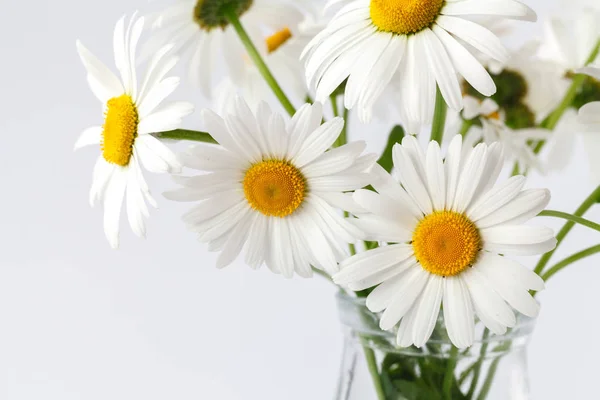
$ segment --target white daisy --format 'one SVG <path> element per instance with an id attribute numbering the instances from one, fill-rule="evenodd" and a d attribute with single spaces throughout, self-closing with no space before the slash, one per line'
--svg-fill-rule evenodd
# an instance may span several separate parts
<path id="1" fill-rule="evenodd" d="M 390 0 L 356 0 L 341 9 L 326 28 L 308 45 L 303 54 L 306 64 L 306 74 L 309 86 L 316 86 L 316 100 L 323 102 L 347 78 L 345 105 L 349 109 L 356 106 L 360 109 L 371 110 L 375 102 L 392 79 L 396 79 L 400 87 L 403 107 L 409 133 L 417 133 L 420 126 L 431 122 L 435 101 L 436 83 L 449 106 L 456 111 L 462 109 L 461 89 L 456 74 L 460 74 L 475 88 L 487 97 L 496 91 L 493 81 L 483 66 L 457 39 L 461 39 L 494 59 L 505 61 L 509 55 L 498 38 L 488 30 L 463 17 L 476 14 L 535 20 L 535 13 L 526 6 L 515 0 L 480 1 L 476 0 L 412 0 L 408 1 Z M 368 119 L 370 114 L 367 110 L 363 115 L 363 119 Z"/>
<path id="2" fill-rule="evenodd" d="M 86 129 L 78 139 L 75 149 L 90 145 L 100 145 L 102 153 L 99 157 L 94 168 L 90 200 L 92 207 L 97 200 L 104 202 L 104 230 L 110 245 L 115 248 L 119 245 L 119 224 L 122 205 L 126 194 L 127 213 L 132 230 L 139 236 L 145 236 L 144 217 L 148 217 L 147 201 L 156 207 L 156 203 L 151 196 L 140 167 L 140 161 L 148 171 L 159 173 L 177 173 L 181 168 L 176 156 L 150 133 L 177 129 L 180 125 L 182 118 L 193 111 L 192 105 L 187 103 L 174 103 L 159 108 L 164 99 L 175 90 L 180 80 L 175 77 L 164 78 L 178 60 L 173 57 L 165 57 L 171 46 L 164 47 L 157 52 L 151 61 L 142 84 L 138 86 L 135 55 L 137 46 L 144 24 L 144 19 L 133 16 L 126 30 L 124 17 L 117 22 L 114 33 L 114 49 L 116 66 L 121 76 L 121 81 L 100 61 L 78 41 L 77 48 L 82 61 L 87 71 L 87 80 L 94 94 L 102 103 L 104 110 L 104 122 L 102 126 L 96 126 Z"/>
<path id="3" fill-rule="evenodd" d="M 262 57 L 278 82 L 293 102 L 304 103 L 309 92 L 304 79 L 304 66 L 297 61 L 303 49 L 312 38 L 326 25 L 322 22 L 317 21 L 308 17 L 297 29 L 293 35 L 288 29 L 270 37 L 271 43 L 268 53 Z M 234 98 L 231 93 L 242 95 L 253 111 L 263 101 L 271 98 L 283 109 L 275 99 L 272 90 L 252 61 L 246 58 L 240 73 L 242 78 L 236 83 L 231 77 L 225 77 L 216 87 L 214 99 L 220 106 L 216 110 L 228 110 L 233 106 Z"/>
<path id="4" fill-rule="evenodd" d="M 176 4 L 156 15 L 153 24 L 156 29 L 152 37 L 145 46 L 145 54 L 151 53 L 166 43 L 176 43 L 174 51 L 178 53 L 190 53 L 189 74 L 190 80 L 201 88 L 205 96 L 211 96 L 214 83 L 220 81 L 219 77 L 230 76 L 236 84 L 243 83 L 245 75 L 244 67 L 250 60 L 237 34 L 225 17 L 225 7 L 235 7 L 241 22 L 256 46 L 263 56 L 278 49 L 282 43 L 298 34 L 298 25 L 304 18 L 303 13 L 291 3 L 284 0 L 234 0 L 226 2 L 219 0 L 178 0 Z M 227 73 L 221 73 L 224 64 Z"/>
<path id="5" fill-rule="evenodd" d="M 491 145 L 495 142 L 500 142 L 508 155 L 505 161 L 511 164 L 517 163 L 518 171 L 524 172 L 531 168 L 541 171 L 545 170 L 544 169 L 539 159 L 530 146 L 531 141 L 548 140 L 551 136 L 551 131 L 539 128 L 510 129 L 505 122 L 505 114 L 493 100 L 487 98 L 481 102 L 477 99 L 467 95 L 464 99 L 463 117 L 467 120 L 477 119 L 481 126 L 474 126 L 468 132 L 465 139 L 468 143 L 475 144 L 481 142 Z"/>
<path id="6" fill-rule="evenodd" d="M 321 105 L 304 105 L 287 124 L 280 115 L 271 111 L 265 102 L 260 105 L 255 116 L 241 98 L 236 98 L 235 113 L 223 119 L 211 111 L 204 110 L 203 115 L 206 128 L 223 147 L 200 144 L 182 156 L 186 166 L 209 172 L 205 175 L 175 179 L 185 188 L 164 194 L 167 198 L 180 201 L 202 201 L 183 217 L 190 229 L 198 233 L 200 241 L 209 243 L 209 249 L 222 251 L 216 263 L 220 269 L 231 263 L 246 245 L 245 262 L 255 269 L 264 263 L 274 272 L 290 278 L 295 272 L 304 278 L 312 275 L 311 265 L 331 273 L 337 272 L 337 262 L 345 258 L 347 245 L 362 236 L 362 232 L 340 215 L 336 208 L 355 212 L 357 208 L 347 192 L 363 187 L 371 180 L 368 171 L 377 158 L 374 154 L 360 156 L 366 146 L 364 142 L 355 142 L 328 151 L 342 130 L 344 121 L 337 117 L 321 125 L 323 115 Z"/>
<path id="7" fill-rule="evenodd" d="M 595 184 L 600 184 L 600 157 L 597 156 L 600 154 L 600 102 L 590 102 L 579 109 L 579 121 L 584 127 L 583 138 L 592 173 L 592 178 Z M 598 64 L 577 70 L 576 72 L 587 74 L 600 81 L 600 64 Z"/>
<path id="8" fill-rule="evenodd" d="M 572 18 L 555 17 L 548 20 L 545 25 L 545 38 L 543 46 L 540 50 L 540 55 L 544 58 L 556 62 L 562 66 L 564 71 L 569 71 L 586 66 L 594 50 L 598 44 L 600 36 L 600 9 L 585 8 Z"/>
<path id="9" fill-rule="evenodd" d="M 542 279 L 531 271 L 502 255 L 531 255 L 544 253 L 554 248 L 556 243 L 552 230 L 542 227 L 520 225 L 544 209 L 550 198 L 548 190 L 536 189 L 522 191 L 525 178 L 517 175 L 503 183 L 494 185 L 503 164 L 502 147 L 497 143 L 490 146 L 481 143 L 461 156 L 461 136 L 456 136 L 450 145 L 446 159 L 442 158 L 438 143 L 432 140 L 425 155 L 414 138 L 409 136 L 394 148 L 394 164 L 400 175 L 400 185 L 381 169 L 372 168 L 377 177 L 372 185 L 379 193 L 359 189 L 354 195 L 355 201 L 370 213 L 356 219 L 356 224 L 369 235 L 369 239 L 394 243 L 350 257 L 340 264 L 341 271 L 333 277 L 335 282 L 356 291 L 377 286 L 367 297 L 367 306 L 373 312 L 381 312 L 380 327 L 389 331 L 400 322 L 397 334 L 397 345 L 404 347 L 413 344 L 419 347 L 426 343 L 432 333 L 442 304 L 448 336 L 457 347 L 463 348 L 473 344 L 475 314 L 493 333 L 502 334 L 517 321 L 511 307 L 528 316 L 535 317 L 540 307 L 527 290 L 541 290 L 544 286 Z"/>

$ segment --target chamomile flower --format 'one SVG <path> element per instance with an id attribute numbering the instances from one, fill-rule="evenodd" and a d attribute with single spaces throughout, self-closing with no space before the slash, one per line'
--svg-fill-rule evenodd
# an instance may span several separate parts
<path id="1" fill-rule="evenodd" d="M 367 111 L 362 113 L 362 120 L 368 120 L 375 102 L 393 78 L 399 82 L 404 113 L 407 119 L 407 129 L 409 133 L 417 133 L 421 125 L 431 123 L 436 95 L 436 83 L 449 106 L 456 111 L 462 109 L 462 96 L 457 74 L 462 75 L 473 87 L 486 96 L 493 94 L 496 89 L 493 81 L 483 66 L 457 39 L 462 40 L 491 57 L 504 62 L 509 56 L 498 38 L 488 30 L 464 17 L 470 15 L 495 15 L 510 18 L 535 20 L 535 13 L 517 0 L 500 0 L 492 2 L 475 0 L 457 0 L 453 1 L 433 0 L 355 0 L 341 9 L 325 29 L 312 40 L 303 53 L 308 84 L 316 88 L 316 100 L 323 102 L 346 78 L 345 105 L 348 109 L 356 107 Z"/>
<path id="2" fill-rule="evenodd" d="M 470 346 L 474 339 L 474 320 L 475 314 L 493 333 L 502 334 L 517 322 L 512 308 L 528 316 L 536 316 L 540 306 L 527 291 L 544 289 L 543 280 L 531 271 L 505 256 L 542 254 L 554 248 L 556 243 L 552 230 L 544 227 L 521 225 L 542 211 L 550 199 L 549 191 L 541 189 L 522 190 L 526 178 L 516 175 L 503 183 L 494 185 L 503 164 L 502 147 L 498 144 L 481 144 L 463 153 L 461 136 L 457 135 L 450 144 L 446 159 L 442 158 L 439 145 L 433 140 L 424 154 L 414 137 L 408 137 L 394 147 L 394 164 L 400 176 L 400 184 L 382 169 L 373 169 L 375 176 L 373 186 L 379 193 L 359 189 L 354 195 L 355 201 L 367 211 L 356 220 L 356 225 L 366 232 L 370 240 L 384 241 L 392 244 L 361 253 L 342 262 L 334 281 L 353 290 L 360 290 L 377 286 L 367 297 L 366 305 L 372 312 L 381 312 L 380 328 L 391 331 L 398 323 L 397 342 L 399 346 L 424 345 L 431 335 L 442 305 L 449 337 L 456 346 L 462 348 Z"/>
<path id="3" fill-rule="evenodd" d="M 203 115 L 206 128 L 222 147 L 200 144 L 182 156 L 185 165 L 209 173 L 204 175 L 176 179 L 184 188 L 165 194 L 167 198 L 180 201 L 202 201 L 183 217 L 190 229 L 198 233 L 200 242 L 208 242 L 211 250 L 221 251 L 217 261 L 218 268 L 228 266 L 246 246 L 245 262 L 253 268 L 258 268 L 264 263 L 274 272 L 290 278 L 295 273 L 305 278 L 312 275 L 311 265 L 332 274 L 337 271 L 337 263 L 346 257 L 347 244 L 361 237 L 362 233 L 337 211 L 341 209 L 353 212 L 358 209 L 347 192 L 363 187 L 370 181 L 369 169 L 376 160 L 375 154 L 360 156 L 366 146 L 364 142 L 354 142 L 328 151 L 342 130 L 344 121 L 337 117 L 321 125 L 323 115 L 321 105 L 304 105 L 287 124 L 280 115 L 271 111 L 265 102 L 260 105 L 255 116 L 242 99 L 237 97 L 234 113 L 223 118 L 208 110 L 204 110 Z"/>
<path id="4" fill-rule="evenodd" d="M 597 156 L 600 154 L 600 101 L 584 104 L 579 111 L 579 123 L 584 126 L 583 138 L 592 173 L 592 178 L 596 184 L 600 184 L 600 157 Z M 596 64 L 579 70 L 577 72 L 587 74 L 600 82 L 600 64 Z"/>
<path id="5" fill-rule="evenodd" d="M 144 79 L 139 86 L 136 68 L 136 49 L 144 24 L 144 19 L 133 16 L 126 30 L 124 17 L 117 22 L 114 32 L 114 50 L 116 66 L 120 73 L 121 80 L 78 41 L 77 48 L 82 61 L 87 71 L 87 80 L 94 94 L 102 103 L 104 110 L 104 122 L 102 126 L 93 126 L 83 132 L 76 143 L 75 149 L 90 145 L 99 145 L 101 151 L 94 168 L 90 200 L 92 207 L 96 201 L 104 201 L 104 228 L 107 239 L 112 247 L 118 247 L 120 214 L 125 197 L 128 217 L 132 230 L 139 236 L 145 236 L 145 218 L 149 217 L 146 201 L 156 207 L 156 202 L 151 196 L 140 167 L 140 162 L 149 171 L 157 173 L 177 172 L 182 168 L 176 156 L 150 133 L 170 130 L 178 128 L 183 117 L 194 111 L 192 105 L 187 103 L 173 103 L 167 106 L 159 107 L 166 97 L 174 91 L 180 82 L 176 77 L 164 78 L 177 62 L 176 58 L 167 56 L 171 46 L 164 47 L 158 51 L 151 61 Z"/>
<path id="6" fill-rule="evenodd" d="M 175 52 L 192 54 L 188 69 L 190 79 L 194 84 L 198 85 L 206 96 L 212 96 L 213 84 L 220 81 L 220 77 L 227 75 L 237 84 L 243 83 L 245 75 L 245 64 L 251 62 L 238 36 L 226 17 L 227 9 L 234 10 L 252 40 L 263 56 L 275 52 L 284 43 L 298 34 L 298 25 L 304 18 L 303 13 L 292 3 L 285 0 L 178 0 L 176 4 L 154 16 L 153 26 L 155 30 L 153 35 L 146 45 L 143 53 L 151 53 L 166 43 L 176 43 Z M 224 64 L 227 74 L 218 72 Z"/>
<path id="7" fill-rule="evenodd" d="M 545 38 L 543 46 L 540 50 L 541 57 L 556 62 L 561 65 L 564 71 L 569 71 L 586 66 L 598 43 L 600 36 L 600 9 L 585 8 L 575 16 L 569 18 L 557 17 L 552 18 L 545 23 Z"/>
<path id="8" fill-rule="evenodd" d="M 305 82 L 303 65 L 297 61 L 303 49 L 310 40 L 325 26 L 324 22 L 316 20 L 309 16 L 298 27 L 295 34 L 281 38 L 277 43 L 273 42 L 269 52 L 262 58 L 293 103 L 304 103 L 309 91 Z M 237 94 L 242 96 L 253 110 L 262 102 L 272 98 L 279 108 L 279 103 L 275 98 L 271 89 L 252 61 L 247 58 L 241 69 L 241 78 L 237 83 L 230 77 L 225 77 L 217 86 L 214 97 L 215 102 L 219 105 L 215 110 L 224 110 L 233 105 L 234 98 L 231 94 Z"/>
<path id="9" fill-rule="evenodd" d="M 530 141 L 548 140 L 552 133 L 546 129 L 534 128 L 512 129 L 506 125 L 505 114 L 494 101 L 488 98 L 482 101 L 466 95 L 464 102 L 463 117 L 467 120 L 477 120 L 481 126 L 474 126 L 467 133 L 465 140 L 470 143 L 478 143 L 482 141 L 489 145 L 499 141 L 508 155 L 505 161 L 516 164 L 519 172 L 524 172 L 531 168 L 543 172 L 543 167 L 541 162 L 530 146 Z"/>

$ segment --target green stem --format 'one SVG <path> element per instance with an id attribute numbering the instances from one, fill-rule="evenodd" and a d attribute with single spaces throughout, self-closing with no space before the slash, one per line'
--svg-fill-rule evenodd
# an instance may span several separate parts
<path id="1" fill-rule="evenodd" d="M 261 74 L 287 112 L 292 116 L 295 114 L 296 110 L 276 80 L 255 46 L 242 25 L 236 13 L 228 9 L 226 17 L 234 28 L 246 50 Z"/>
<path id="2" fill-rule="evenodd" d="M 544 210 L 537 216 L 543 216 L 561 218 L 590 228 L 595 230 L 600 231 L 600 224 L 594 222 L 578 216 L 558 211 L 550 210 Z"/>
<path id="3" fill-rule="evenodd" d="M 182 129 L 176 129 L 176 130 L 157 132 L 152 135 L 160 139 L 181 140 L 204 142 L 208 143 L 219 144 L 210 134 L 206 132 L 190 130 Z"/>
<path id="4" fill-rule="evenodd" d="M 430 140 L 436 140 L 441 146 L 443 137 L 445 126 L 447 111 L 447 105 L 438 87 L 437 86 L 436 93 L 435 109 L 434 113 Z"/>
<path id="5" fill-rule="evenodd" d="M 374 351 L 366 344 L 363 338 L 363 350 L 364 350 L 369 372 L 372 378 L 376 392 L 378 400 L 386 400 L 385 392 L 381 381 L 380 376 L 377 365 L 377 362 Z"/>
<path id="6" fill-rule="evenodd" d="M 485 400 L 491 388 L 492 383 L 500 361 L 500 357 L 497 357 L 491 364 L 481 390 L 476 400 Z"/>
<path id="7" fill-rule="evenodd" d="M 556 250 L 571 230 L 576 225 L 572 220 L 566 222 L 557 235 L 556 234 L 557 243 L 556 247 L 551 251 L 543 255 L 540 259 L 534 271 L 539 275 L 540 275 Z M 592 206 L 600 200 L 600 186 L 598 186 L 586 199 L 574 213 L 573 216 L 580 217 L 586 213 Z"/>
<path id="8" fill-rule="evenodd" d="M 445 400 L 452 400 L 452 384 L 455 378 L 454 375 L 454 371 L 457 363 L 458 349 L 456 346 L 452 346 L 445 373 L 443 383 L 443 392 Z"/>
<path id="9" fill-rule="evenodd" d="M 542 275 L 542 280 L 546 281 L 552 277 L 556 273 L 565 268 L 571 264 L 585 258 L 600 252 L 600 245 L 596 245 L 581 251 L 570 256 L 561 261 L 548 270 L 545 274 Z"/>
<path id="10" fill-rule="evenodd" d="M 513 168 L 512 173 L 511 171 L 511 176 L 514 176 L 519 175 L 519 166 L 518 162 L 515 162 Z"/>
<path id="11" fill-rule="evenodd" d="M 480 350 L 480 354 L 479 358 L 475 364 L 474 369 L 473 378 L 467 396 L 468 400 L 469 399 L 473 398 L 479 379 L 481 371 L 482 366 L 485 359 L 485 357 L 489 343 L 486 339 L 488 338 L 490 333 L 489 329 L 485 328 L 482 338 L 482 344 Z"/>

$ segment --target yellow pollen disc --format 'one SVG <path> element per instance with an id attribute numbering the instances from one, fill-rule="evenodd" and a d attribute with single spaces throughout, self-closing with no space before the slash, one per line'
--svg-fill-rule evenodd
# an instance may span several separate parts
<path id="1" fill-rule="evenodd" d="M 275 160 L 266 160 L 255 164 L 246 171 L 243 183 L 245 197 L 252 208 L 268 216 L 284 217 L 293 213 L 302 203 L 305 197 L 307 189 L 304 177 L 298 169 L 287 161 Z"/>
<path id="2" fill-rule="evenodd" d="M 129 95 L 125 94 L 118 97 L 111 98 L 107 103 L 107 107 L 103 129 L 101 147 L 104 159 L 108 162 L 121 166 L 127 166 L 133 153 L 133 145 L 136 137 L 139 120 L 137 108 L 132 99 Z"/>
<path id="3" fill-rule="evenodd" d="M 500 120 L 500 115 L 498 111 L 497 111 L 485 116 L 489 119 Z"/>
<path id="4" fill-rule="evenodd" d="M 412 245 L 416 257 L 424 270 L 440 276 L 453 276 L 459 274 L 474 263 L 481 248 L 481 238 L 477 227 L 465 215 L 451 211 L 437 211 L 422 219 L 413 233 Z"/>
<path id="5" fill-rule="evenodd" d="M 445 1 L 443 0 L 371 0 L 370 7 L 370 16 L 373 23 L 382 31 L 405 35 L 416 33 L 432 25 L 440 13 Z"/>
<path id="6" fill-rule="evenodd" d="M 292 36 L 292 32 L 287 27 L 266 38 L 267 49 L 269 54 L 274 52 L 281 46 L 287 42 Z"/>

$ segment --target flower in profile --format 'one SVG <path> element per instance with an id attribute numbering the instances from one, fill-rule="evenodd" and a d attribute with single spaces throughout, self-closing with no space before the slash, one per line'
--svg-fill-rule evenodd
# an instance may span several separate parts
<path id="1" fill-rule="evenodd" d="M 140 162 L 149 171 L 157 173 L 177 172 L 182 168 L 175 155 L 150 133 L 170 130 L 178 128 L 183 117 L 194 111 L 192 105 L 187 103 L 174 103 L 160 107 L 164 100 L 175 90 L 179 83 L 178 77 L 164 78 L 177 62 L 176 58 L 167 56 L 171 46 L 162 47 L 152 58 L 145 77 L 139 86 L 135 61 L 136 49 L 144 24 L 144 19 L 133 16 L 126 30 L 124 17 L 117 22 L 114 32 L 114 49 L 116 66 L 120 74 L 121 80 L 78 41 L 77 48 L 82 61 L 87 71 L 87 80 L 94 94 L 102 103 L 104 110 L 104 121 L 102 126 L 94 126 L 85 130 L 76 142 L 75 149 L 90 145 L 100 145 L 101 153 L 94 167 L 92 187 L 90 193 L 90 202 L 93 206 L 96 201 L 104 201 L 104 230 L 110 245 L 115 248 L 119 245 L 119 226 L 122 204 L 126 196 L 126 206 L 129 222 L 134 233 L 141 237 L 145 235 L 144 217 L 148 217 L 147 202 L 156 207 L 156 202 L 151 196 L 140 167 Z"/>
<path id="2" fill-rule="evenodd" d="M 373 169 L 376 177 L 372 185 L 379 193 L 359 189 L 354 195 L 355 201 L 368 212 L 356 220 L 356 225 L 364 230 L 370 240 L 384 241 L 392 244 L 361 253 L 342 262 L 334 281 L 353 290 L 360 290 L 377 286 L 367 297 L 366 306 L 373 312 L 383 312 L 380 322 L 381 329 L 389 330 L 398 324 L 397 343 L 403 347 L 413 344 L 419 347 L 425 344 L 432 332 L 442 305 L 449 337 L 456 346 L 462 348 L 470 346 L 474 339 L 474 318 L 475 314 L 493 333 L 501 334 L 517 323 L 512 308 L 528 316 L 536 316 L 540 308 L 528 290 L 541 290 L 544 286 L 541 278 L 518 263 L 506 257 L 542 254 L 554 248 L 557 243 L 552 230 L 544 227 L 521 225 L 542 211 L 550 199 L 549 191 L 542 189 L 523 190 L 524 176 L 515 176 L 503 183 L 494 185 L 503 164 L 502 147 L 497 143 L 490 145 L 482 144 L 462 152 L 461 136 L 457 135 L 450 144 L 447 157 L 443 160 L 438 143 L 432 140 L 425 155 L 414 137 L 408 137 L 394 147 L 394 165 L 400 176 L 400 185 L 382 169 Z"/>
<path id="3" fill-rule="evenodd" d="M 465 120 L 475 121 L 479 123 L 470 129 L 465 136 L 465 141 L 471 144 L 479 143 L 481 141 L 489 145 L 499 141 L 508 155 L 505 161 L 511 164 L 516 163 L 517 171 L 524 172 L 531 168 L 541 171 L 545 170 L 541 161 L 531 148 L 529 143 L 551 139 L 551 131 L 542 128 L 528 127 L 517 129 L 513 129 L 507 125 L 505 110 L 501 110 L 495 102 L 488 98 L 482 101 L 468 95 L 464 99 L 464 108 L 462 114 Z"/>
<path id="4" fill-rule="evenodd" d="M 362 232 L 341 215 L 338 210 L 354 211 L 358 208 L 346 192 L 364 187 L 370 180 L 369 170 L 377 158 L 372 154 L 360 156 L 366 146 L 364 142 L 355 142 L 329 150 L 343 130 L 344 120 L 335 118 L 322 124 L 323 113 L 320 105 L 304 105 L 287 124 L 280 115 L 272 112 L 265 102 L 260 105 L 254 115 L 245 101 L 237 97 L 233 113 L 223 119 L 209 109 L 202 112 L 206 128 L 221 146 L 199 144 L 181 156 L 185 165 L 209 173 L 192 177 L 174 177 L 184 188 L 165 193 L 170 200 L 201 202 L 182 217 L 190 229 L 198 233 L 200 241 L 209 243 L 209 249 L 221 252 L 217 261 L 218 268 L 225 267 L 235 260 L 245 246 L 245 262 L 253 268 L 258 268 L 264 263 L 274 272 L 290 278 L 295 273 L 303 277 L 310 277 L 312 273 L 311 265 L 332 274 L 338 270 L 337 262 L 347 257 L 347 244 L 355 241 L 362 236 Z"/>
<path id="5" fill-rule="evenodd" d="M 585 127 L 583 137 L 592 173 L 592 178 L 596 184 L 600 184 L 600 159 L 597 154 L 600 154 L 600 100 L 583 105 L 579 110 L 579 122 Z M 600 64 L 593 65 L 577 70 L 577 72 L 587 74 L 598 81 L 600 81 Z"/>
<path id="6" fill-rule="evenodd" d="M 498 38 L 488 30 L 465 17 L 473 14 L 502 16 L 507 18 L 535 20 L 535 13 L 526 6 L 515 0 L 499 0 L 494 2 L 471 0 L 452 1 L 436 0 L 355 0 L 341 9 L 325 29 L 308 45 L 303 54 L 306 65 L 306 74 L 309 86 L 316 86 L 316 100 L 323 102 L 346 78 L 345 107 L 364 109 L 362 120 L 368 120 L 374 103 L 392 79 L 397 80 L 400 87 L 402 115 L 406 115 L 408 133 L 417 133 L 421 125 L 431 123 L 436 95 L 436 83 L 448 105 L 455 110 L 462 110 L 462 96 L 457 74 L 462 75 L 476 90 L 489 97 L 496 89 L 493 81 L 483 66 L 458 40 L 463 41 L 492 58 L 504 62 L 509 56 Z"/>
<path id="7" fill-rule="evenodd" d="M 219 77 L 228 76 L 237 84 L 243 83 L 246 76 L 245 69 L 247 63 L 251 62 L 241 42 L 227 17 L 227 13 L 233 11 L 240 19 L 260 53 L 264 56 L 274 52 L 282 45 L 298 34 L 298 25 L 305 17 L 299 8 L 285 0 L 178 0 L 176 4 L 155 15 L 152 24 L 155 29 L 153 35 L 143 49 L 143 54 L 149 54 L 167 43 L 175 43 L 174 53 L 190 53 L 190 60 L 188 69 L 191 82 L 200 87 L 204 95 L 211 97 L 214 83 L 220 81 Z M 219 73 L 224 65 L 226 69 L 226 74 Z"/>

